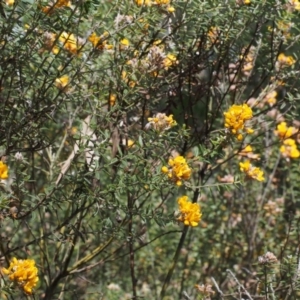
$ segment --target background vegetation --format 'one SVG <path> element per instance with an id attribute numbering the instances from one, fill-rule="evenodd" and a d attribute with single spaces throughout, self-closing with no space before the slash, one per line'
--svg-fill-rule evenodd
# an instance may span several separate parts
<path id="1" fill-rule="evenodd" d="M 1 299 L 287 299 L 298 299 L 299 275 L 299 154 L 298 148 L 299 115 L 298 26 L 300 3 L 296 0 L 211 1 L 125 0 L 59 1 L 5 0 L 0 7 L 0 122 L 1 160 L 10 169 L 8 178 L 1 177 L 1 266 L 7 268 L 13 258 L 35 260 L 39 281 L 32 295 L 26 293 L 1 272 Z M 177 199 L 185 195 L 201 207 L 202 217 L 197 227 L 186 226 L 179 220 L 180 214 Z M 226 113 L 235 105 L 244 105 L 252 109 L 253 115 L 243 122 L 237 133 L 225 121 Z M 162 167 L 172 168 L 168 160 L 184 156 L 192 174 L 177 182 L 162 172 Z M 255 175 L 240 167 L 247 159 L 251 161 Z M 261 170 L 265 180 L 255 180 Z"/>

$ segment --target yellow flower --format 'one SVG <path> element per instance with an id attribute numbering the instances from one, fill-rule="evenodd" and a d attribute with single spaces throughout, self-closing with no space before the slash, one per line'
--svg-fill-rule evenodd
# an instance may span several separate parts
<path id="1" fill-rule="evenodd" d="M 128 39 L 125 38 L 121 40 L 120 43 L 120 49 L 123 50 L 127 49 L 128 48 L 130 43 Z"/>
<path id="2" fill-rule="evenodd" d="M 93 45 L 95 47 L 99 45 L 101 39 L 100 37 L 96 35 L 97 34 L 93 32 L 89 37 L 88 39 Z"/>
<path id="3" fill-rule="evenodd" d="M 150 0 L 135 0 L 135 3 L 139 6 L 143 6 L 143 5 L 147 6 L 151 6 L 152 5 L 152 1 Z"/>
<path id="4" fill-rule="evenodd" d="M 2 268 L 2 272 L 7 275 L 10 280 L 13 281 L 18 284 L 19 288 L 20 286 L 26 294 L 30 295 L 32 294 L 32 290 L 36 285 L 39 279 L 37 273 L 38 275 L 38 271 L 35 265 L 35 261 L 30 259 L 23 260 L 21 259 L 17 260 L 16 258 L 13 258 L 8 269 L 4 268 Z"/>
<path id="5" fill-rule="evenodd" d="M 136 82 L 132 80 L 130 80 L 128 79 L 128 75 L 126 71 L 124 69 L 121 74 L 121 76 L 122 80 L 123 80 L 127 83 L 129 87 L 133 88 L 136 84 Z"/>
<path id="6" fill-rule="evenodd" d="M 255 179 L 259 181 L 263 181 L 265 180 L 263 171 L 259 168 L 257 167 L 253 167 L 251 164 L 249 160 L 248 160 L 243 163 L 239 163 L 240 169 L 242 172 L 246 173 L 247 176 L 253 179 Z"/>
<path id="7" fill-rule="evenodd" d="M 292 6 L 293 6 L 295 10 L 300 10 L 300 2 L 297 0 L 291 0 L 289 1 Z"/>
<path id="8" fill-rule="evenodd" d="M 0 179 L 7 179 L 8 177 L 8 166 L 6 164 L 1 161 L 0 162 Z"/>
<path id="9" fill-rule="evenodd" d="M 298 130 L 294 127 L 291 126 L 289 127 L 288 128 L 286 122 L 282 122 L 277 126 L 277 130 L 274 131 L 275 134 L 282 140 L 289 138 L 293 135 L 297 133 Z"/>
<path id="10" fill-rule="evenodd" d="M 55 85 L 58 89 L 63 90 L 65 91 L 67 86 L 69 82 L 69 76 L 67 75 L 65 75 L 59 78 L 55 79 Z"/>
<path id="11" fill-rule="evenodd" d="M 161 169 L 163 173 L 168 175 L 169 179 L 174 182 L 177 186 L 181 186 L 182 184 L 182 180 L 187 180 L 190 178 L 191 174 L 191 170 L 187 164 L 186 159 L 182 156 L 177 156 L 174 158 L 170 158 L 168 162 L 169 167 L 170 165 L 170 169 L 169 169 L 165 166 L 164 165 Z"/>
<path id="12" fill-rule="evenodd" d="M 170 0 L 155 0 L 156 4 L 159 5 L 166 5 L 170 3 Z"/>
<path id="13" fill-rule="evenodd" d="M 280 151 L 284 157 L 289 158 L 298 158 L 300 155 L 300 153 L 297 147 L 295 140 L 289 138 L 283 141 L 283 145 L 280 147 Z"/>
<path id="14" fill-rule="evenodd" d="M 291 66 L 295 63 L 295 59 L 291 56 L 285 56 L 285 54 L 281 53 L 280 53 L 277 59 L 276 65 L 277 63 L 277 68 L 289 66 Z"/>
<path id="15" fill-rule="evenodd" d="M 207 35 L 208 38 L 211 44 L 214 44 L 219 42 L 220 30 L 218 27 L 211 27 L 208 32 Z"/>
<path id="16" fill-rule="evenodd" d="M 130 149 L 135 147 L 136 142 L 134 140 L 130 139 L 122 139 L 122 145 L 126 147 L 126 149 Z"/>
<path id="17" fill-rule="evenodd" d="M 109 102 L 111 107 L 114 106 L 117 98 L 117 95 L 115 94 L 110 94 L 109 97 Z"/>
<path id="18" fill-rule="evenodd" d="M 81 46 L 74 34 L 63 32 L 59 37 L 60 42 L 63 44 L 63 48 L 72 54 L 77 55 L 79 54 L 81 47 Z"/>
<path id="19" fill-rule="evenodd" d="M 189 202 L 187 196 L 183 196 L 179 198 L 178 199 L 179 209 L 181 214 L 178 220 L 182 222 L 187 226 L 191 226 L 193 227 L 197 226 L 201 219 L 202 214 L 201 212 L 200 205 L 196 203 Z"/>
<path id="20" fill-rule="evenodd" d="M 251 145 L 247 145 L 246 147 L 241 150 L 238 154 L 238 155 L 246 157 L 250 159 L 259 159 L 259 155 L 257 154 L 255 154 L 254 155 L 253 150 Z"/>
<path id="21" fill-rule="evenodd" d="M 166 174 L 170 171 L 169 170 L 166 166 L 163 166 L 161 169 L 162 172 Z"/>
<path id="22" fill-rule="evenodd" d="M 168 117 L 165 113 L 158 113 L 152 118 L 148 118 L 149 123 L 147 125 L 146 123 L 146 128 L 148 128 L 152 127 L 156 130 L 161 132 L 162 131 L 169 129 L 172 127 L 177 125 L 176 121 L 173 119 L 173 115 L 169 115 Z"/>
<path id="23" fill-rule="evenodd" d="M 55 4 L 56 7 L 70 7 L 71 5 L 71 1 L 67 0 L 57 0 Z"/>
<path id="24" fill-rule="evenodd" d="M 244 131 L 249 134 L 253 133 L 254 131 L 253 129 L 245 127 L 245 122 L 251 119 L 252 119 L 253 116 L 251 108 L 246 104 L 242 104 L 244 105 L 232 105 L 227 112 L 224 113 L 225 119 L 225 127 L 229 129 L 233 135 L 234 134 L 237 138 L 238 140 L 242 140 L 243 136 L 240 132 Z"/>
<path id="25" fill-rule="evenodd" d="M 15 1 L 13 0 L 5 0 L 6 5 L 11 6 L 13 6 Z"/>
<path id="26" fill-rule="evenodd" d="M 54 11 L 54 9 L 64 7 L 71 7 L 71 1 L 67 0 L 57 0 L 53 5 L 44 7 L 42 9 L 43 12 L 47 14 L 52 14 L 50 13 Z"/>
<path id="27" fill-rule="evenodd" d="M 129 139 L 128 139 L 127 143 L 127 147 L 130 148 L 132 148 L 134 146 L 135 142 L 133 140 Z"/>
<path id="28" fill-rule="evenodd" d="M 242 151 L 247 153 L 252 152 L 253 152 L 253 150 L 251 145 L 247 145 Z"/>
<path id="29" fill-rule="evenodd" d="M 175 12 L 175 8 L 172 6 L 168 6 L 167 9 L 168 12 L 171 13 Z"/>
<path id="30" fill-rule="evenodd" d="M 177 59 L 175 55 L 171 54 L 167 54 L 167 56 L 164 60 L 163 62 L 165 69 L 167 69 L 172 66 L 176 64 Z"/>
<path id="31" fill-rule="evenodd" d="M 248 5 L 252 3 L 251 2 L 250 0 L 244 0 L 244 4 Z"/>
<path id="32" fill-rule="evenodd" d="M 113 45 L 108 44 L 107 42 L 108 36 L 109 38 L 109 34 L 108 32 L 104 32 L 101 36 L 96 36 L 98 35 L 94 32 L 89 36 L 88 40 L 93 44 L 94 48 L 95 48 L 99 50 L 105 50 L 103 49 L 109 50 L 113 48 Z"/>
<path id="33" fill-rule="evenodd" d="M 278 21 L 277 24 L 278 29 L 281 31 L 283 36 L 287 39 L 291 37 L 290 31 L 293 25 L 291 22 L 282 21 Z M 273 32 L 273 29 L 272 30 Z"/>

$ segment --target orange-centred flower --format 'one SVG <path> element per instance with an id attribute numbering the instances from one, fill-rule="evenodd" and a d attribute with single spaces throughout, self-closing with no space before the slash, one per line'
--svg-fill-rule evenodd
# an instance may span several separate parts
<path id="1" fill-rule="evenodd" d="M 176 219 L 182 222 L 187 226 L 191 226 L 193 227 L 197 226 L 201 219 L 202 214 L 201 211 L 200 206 L 198 203 L 194 203 L 190 202 L 187 196 L 183 196 L 177 199 L 178 203 L 180 212 L 180 216 Z"/>
<path id="2" fill-rule="evenodd" d="M 15 257 L 10 261 L 10 266 L 6 269 L 7 268 L 2 268 L 2 272 L 7 275 L 8 275 L 9 280 L 10 280 L 16 283 L 26 294 L 31 295 L 33 291 L 32 291 L 35 286 L 36 286 L 38 281 L 39 281 L 38 274 L 38 270 L 35 265 L 35 261 L 30 259 L 16 259 Z"/>
<path id="3" fill-rule="evenodd" d="M 6 164 L 1 161 L 0 162 L 0 179 L 7 179 L 8 177 L 8 166 Z"/>

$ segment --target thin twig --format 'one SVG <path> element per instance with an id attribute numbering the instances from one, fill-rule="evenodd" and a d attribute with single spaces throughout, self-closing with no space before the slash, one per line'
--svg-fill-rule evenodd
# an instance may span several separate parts
<path id="1" fill-rule="evenodd" d="M 238 285 L 244 292 L 247 296 L 248 296 L 249 300 L 253 300 L 253 299 L 246 289 L 245 288 L 238 280 L 234 274 L 233 274 L 231 270 L 227 269 L 226 272 L 230 274 L 234 280 Z"/>

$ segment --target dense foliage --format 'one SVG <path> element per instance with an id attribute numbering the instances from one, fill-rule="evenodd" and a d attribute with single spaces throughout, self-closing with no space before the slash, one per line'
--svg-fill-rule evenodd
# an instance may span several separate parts
<path id="1" fill-rule="evenodd" d="M 298 25 L 300 2 L 296 0 L 256 0 L 198 1 L 140 0 L 110 1 L 88 0 L 79 1 L 57 0 L 52 1 L 6 0 L 0 5 L 0 107 L 1 249 L 1 299 L 288 299 L 298 299 L 299 273 L 299 166 L 300 120 L 299 116 Z"/>

